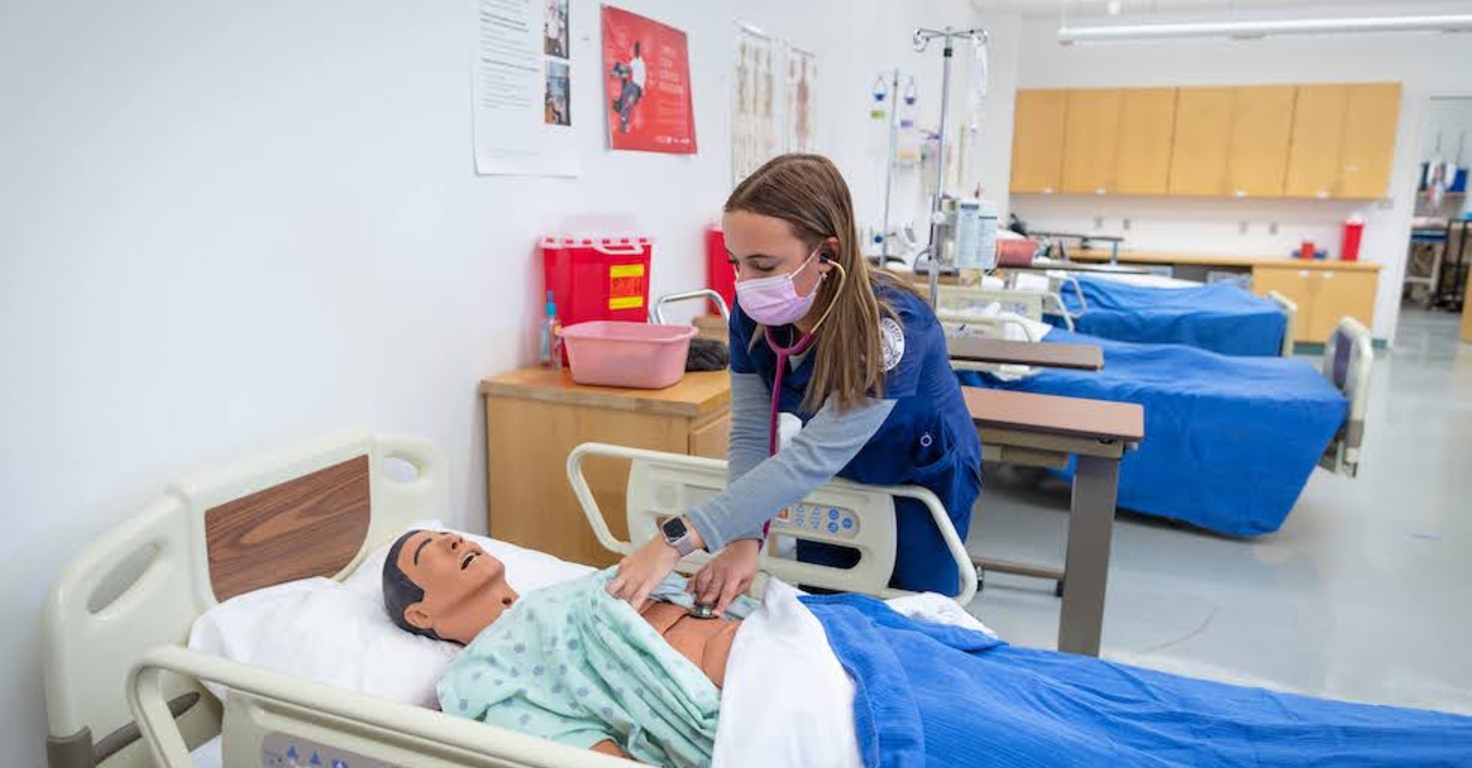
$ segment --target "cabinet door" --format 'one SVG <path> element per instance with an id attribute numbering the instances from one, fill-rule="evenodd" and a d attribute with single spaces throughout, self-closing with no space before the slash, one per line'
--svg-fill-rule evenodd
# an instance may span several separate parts
<path id="1" fill-rule="evenodd" d="M 1378 275 L 1372 271 L 1352 271 L 1325 269 L 1315 272 L 1314 304 L 1309 323 L 1310 342 L 1325 343 L 1342 317 L 1351 316 L 1368 327 L 1372 327 Z"/>
<path id="2" fill-rule="evenodd" d="M 691 430 L 690 436 L 689 455 L 720 459 L 727 459 L 731 428 L 731 419 L 729 413 Z"/>
<path id="3" fill-rule="evenodd" d="M 1270 292 L 1276 291 L 1297 305 L 1297 310 L 1293 337 L 1295 341 L 1312 342 L 1311 318 L 1313 311 L 1315 283 L 1309 270 L 1286 266 L 1257 266 L 1253 268 L 1252 291 L 1260 296 L 1267 297 Z"/>
<path id="4" fill-rule="evenodd" d="M 1120 114 L 1120 89 L 1090 89 L 1086 90 L 1069 90 L 1067 98 L 1062 190 L 1067 193 L 1104 194 L 1113 189 Z"/>
<path id="5" fill-rule="evenodd" d="M 1303 85 L 1297 87 L 1285 191 L 1289 197 L 1328 197 L 1335 194 L 1339 182 L 1348 94 L 1348 85 Z"/>
<path id="6" fill-rule="evenodd" d="M 1120 117 L 1116 156 L 1115 187 L 1120 194 L 1164 194 L 1168 191 L 1172 141 L 1175 127 L 1176 88 L 1132 88 L 1123 90 L 1120 101 Z"/>
<path id="7" fill-rule="evenodd" d="M 1396 83 L 1351 85 L 1348 89 L 1338 196 L 1348 198 L 1379 198 L 1387 195 L 1400 112 L 1401 86 Z"/>
<path id="8" fill-rule="evenodd" d="M 1221 195 L 1226 193 L 1226 170 L 1230 142 L 1233 88 L 1182 88 L 1178 90 L 1175 125 L 1170 164 L 1169 193 L 1184 195 Z"/>
<path id="9" fill-rule="evenodd" d="M 1010 188 L 1013 193 L 1051 193 L 1060 189 L 1067 103 L 1067 92 L 1063 90 L 1024 90 L 1017 93 L 1014 123 L 1014 138 Z"/>
<path id="10" fill-rule="evenodd" d="M 1289 141 L 1292 125 L 1295 90 L 1292 86 L 1236 87 L 1234 94 L 1232 132 L 1228 163 L 1229 191 L 1237 197 L 1274 197 L 1283 195 L 1288 159 Z"/>

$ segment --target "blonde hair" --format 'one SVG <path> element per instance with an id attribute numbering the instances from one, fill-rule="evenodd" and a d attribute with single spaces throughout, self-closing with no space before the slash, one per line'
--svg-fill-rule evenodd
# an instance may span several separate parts
<path id="1" fill-rule="evenodd" d="M 811 154 L 785 154 L 768 161 L 736 187 L 723 207 L 726 212 L 741 211 L 781 219 L 790 225 L 794 235 L 813 249 L 830 237 L 839 240 L 838 253 L 827 255 L 846 272 L 846 279 L 826 279 L 819 284 L 815 308 L 833 308 L 821 327 L 813 350 L 814 368 L 802 405 L 812 413 L 832 396 L 840 412 L 852 409 L 871 396 L 882 396 L 884 387 L 884 360 L 880 336 L 880 317 L 896 317 L 894 309 L 876 295 L 875 286 L 881 282 L 907 291 L 899 282 L 870 269 L 861 251 L 850 191 L 837 167 L 825 157 Z M 763 330 L 759 327 L 752 341 L 759 339 Z"/>

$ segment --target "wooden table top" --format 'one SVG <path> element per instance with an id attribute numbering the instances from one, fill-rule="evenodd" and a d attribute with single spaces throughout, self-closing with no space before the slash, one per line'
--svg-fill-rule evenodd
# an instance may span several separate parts
<path id="1" fill-rule="evenodd" d="M 730 402 L 729 373 L 724 371 L 686 373 L 681 381 L 666 389 L 653 390 L 587 386 L 574 383 L 568 371 L 537 368 L 520 369 L 482 381 L 478 389 L 482 395 L 543 401 L 614 410 L 623 410 L 674 416 L 703 417 L 728 407 Z"/>
<path id="2" fill-rule="evenodd" d="M 1104 360 L 1101 348 L 1091 345 L 1041 343 L 973 337 L 953 337 L 947 336 L 947 353 L 951 359 L 979 363 L 1009 364 L 1091 371 L 1096 372 L 1104 368 Z"/>
<path id="3" fill-rule="evenodd" d="M 1137 443 L 1144 438 L 1144 409 L 1140 404 L 1114 402 L 963 386 L 963 395 L 973 420 L 980 429 L 992 428 L 1132 443 Z"/>
<path id="4" fill-rule="evenodd" d="M 1382 267 L 1378 263 L 1363 261 L 1348 262 L 1337 260 L 1305 260 L 1279 256 L 1221 255 L 1172 252 L 1120 251 L 1118 261 L 1122 264 L 1178 264 L 1203 266 L 1287 268 L 1317 270 L 1378 271 Z M 1069 260 L 1081 262 L 1107 262 L 1111 259 L 1109 249 L 1067 249 Z"/>

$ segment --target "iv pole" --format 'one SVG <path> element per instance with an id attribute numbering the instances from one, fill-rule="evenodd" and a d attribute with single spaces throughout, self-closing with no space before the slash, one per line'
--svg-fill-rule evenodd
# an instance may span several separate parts
<path id="1" fill-rule="evenodd" d="M 937 304 L 939 291 L 939 275 L 943 253 L 943 240 L 947 227 L 946 218 L 941 209 L 944 194 L 945 162 L 949 91 L 954 42 L 958 38 L 975 39 L 984 44 L 988 38 L 984 29 L 956 30 L 948 26 L 941 30 L 919 28 L 913 33 L 912 44 L 914 51 L 924 53 L 932 39 L 943 39 L 943 75 L 940 101 L 941 109 L 938 138 L 936 182 L 936 192 L 932 201 L 929 243 L 921 255 L 929 258 L 929 283 L 930 301 L 933 308 Z"/>

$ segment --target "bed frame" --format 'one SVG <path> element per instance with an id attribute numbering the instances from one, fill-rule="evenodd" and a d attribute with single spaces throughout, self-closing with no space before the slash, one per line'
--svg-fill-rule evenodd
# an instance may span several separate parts
<path id="1" fill-rule="evenodd" d="M 376 699 L 184 649 L 193 620 L 217 602 L 251 590 L 313 575 L 343 579 L 369 554 L 418 519 L 448 518 L 448 478 L 441 453 L 424 440 L 355 433 L 312 441 L 180 480 L 137 516 L 92 543 L 67 564 L 46 601 L 43 622 L 49 768 L 190 768 L 190 750 L 224 730 L 225 765 L 289 766 L 287 745 L 321 753 L 321 768 L 335 768 L 334 759 L 358 768 L 472 766 L 571 768 L 629 765 L 627 761 L 572 748 L 418 707 Z M 976 594 L 975 572 L 938 499 L 922 488 L 869 488 L 836 480 L 803 501 L 851 515 L 850 537 L 780 522 L 774 531 L 797 538 L 842 542 L 861 551 L 860 565 L 849 571 L 766 558 L 763 568 L 793 582 L 885 596 L 894 557 L 892 496 L 916 497 L 929 506 L 963 572 L 962 601 Z M 632 459 L 627 504 L 632 541 L 651 536 L 654 519 L 724 485 L 724 462 L 588 444 L 569 457 L 569 477 L 601 542 L 622 553 L 634 545 L 614 539 L 581 474 L 582 457 L 598 453 Z M 201 685 L 208 679 L 233 689 L 224 707 Z M 693 555 L 679 569 L 691 573 L 703 560 Z"/>

